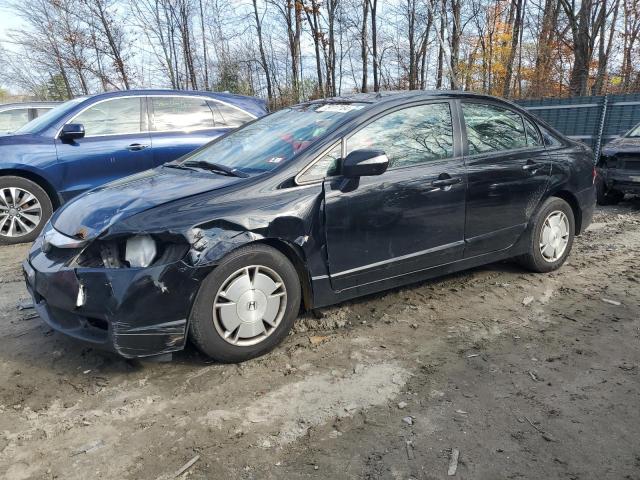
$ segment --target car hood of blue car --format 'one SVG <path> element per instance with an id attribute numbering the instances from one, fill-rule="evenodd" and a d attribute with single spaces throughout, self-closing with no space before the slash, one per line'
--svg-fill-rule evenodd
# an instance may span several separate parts
<path id="1" fill-rule="evenodd" d="M 110 227 L 139 213 L 167 203 L 212 191 L 241 182 L 246 179 L 221 175 L 209 172 L 193 172 L 165 167 L 147 171 L 118 180 L 88 192 L 72 200 L 57 212 L 52 219 L 52 225 L 58 231 L 68 236 L 88 240 L 95 238 Z"/>
<path id="2" fill-rule="evenodd" d="M 0 136 L 0 146 L 5 145 L 17 145 L 34 143 L 43 141 L 42 137 L 32 134 L 21 134 L 9 133 L 5 133 Z"/>

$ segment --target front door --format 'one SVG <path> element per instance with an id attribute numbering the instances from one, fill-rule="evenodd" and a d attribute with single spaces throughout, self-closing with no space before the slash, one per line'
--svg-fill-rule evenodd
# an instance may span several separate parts
<path id="1" fill-rule="evenodd" d="M 519 113 L 498 105 L 463 101 L 462 108 L 467 140 L 466 160 L 468 184 L 466 219 L 465 226 L 465 258 L 508 248 L 514 244 L 526 229 L 528 220 L 538 205 L 547 187 L 550 177 L 551 165 L 537 128 Z"/>
<path id="2" fill-rule="evenodd" d="M 463 255 L 466 179 L 458 142 L 453 141 L 457 135 L 449 101 L 414 106 L 387 113 L 368 124 L 346 140 L 346 152 L 364 148 L 384 150 L 390 161 L 388 170 L 382 175 L 349 180 L 339 176 L 325 179 L 325 223 L 330 279 L 334 290 L 341 290 L 459 260 Z"/>
<path id="3" fill-rule="evenodd" d="M 153 167 L 150 135 L 147 126 L 147 118 L 143 97 L 124 97 L 101 101 L 89 107 L 67 123 L 83 124 L 85 131 L 85 137 L 71 141 L 56 139 L 56 148 L 59 163 L 64 167 L 62 197 L 67 200 L 78 194 L 107 182 L 148 169 Z"/>

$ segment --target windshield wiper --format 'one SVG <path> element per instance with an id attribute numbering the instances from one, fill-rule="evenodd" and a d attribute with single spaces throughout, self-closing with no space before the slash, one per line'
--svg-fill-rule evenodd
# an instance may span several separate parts
<path id="1" fill-rule="evenodd" d="M 227 167 L 227 166 L 210 162 L 203 161 L 187 161 L 179 165 L 185 167 L 193 167 L 214 172 L 219 173 L 230 176 L 245 178 L 249 177 L 249 175 L 234 168 Z"/>
<path id="2" fill-rule="evenodd" d="M 162 166 L 165 168 L 169 168 L 185 170 L 197 171 L 196 169 L 188 167 L 186 167 L 180 164 L 174 163 L 167 163 Z"/>

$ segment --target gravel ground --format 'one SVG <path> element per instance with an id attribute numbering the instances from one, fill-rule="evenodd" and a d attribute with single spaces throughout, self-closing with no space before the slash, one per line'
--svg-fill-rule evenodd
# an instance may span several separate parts
<path id="1" fill-rule="evenodd" d="M 27 246 L 0 247 L 0 477 L 7 479 L 116 479 L 221 478 L 520 479 L 640 479 L 640 200 L 598 210 L 593 225 L 577 242 L 567 264 L 559 271 L 544 275 L 530 274 L 510 263 L 500 263 L 354 301 L 302 318 L 284 344 L 267 356 L 238 366 L 214 364 L 190 347 L 165 364 L 132 362 L 88 348 L 49 330 L 30 310 L 17 310 L 16 305 L 27 298 L 18 264 L 28 250 Z M 447 476 L 451 458 L 459 451 L 456 474 Z M 196 461 L 181 474 L 180 469 L 196 457 Z"/>

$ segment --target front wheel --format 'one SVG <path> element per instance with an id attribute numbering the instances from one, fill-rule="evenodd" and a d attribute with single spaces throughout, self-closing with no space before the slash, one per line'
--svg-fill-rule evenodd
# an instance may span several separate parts
<path id="1" fill-rule="evenodd" d="M 528 247 L 529 251 L 519 259 L 523 266 L 535 272 L 548 272 L 559 268 L 565 261 L 571 250 L 575 232 L 575 221 L 573 211 L 569 204 L 561 198 L 551 197 L 545 201 L 532 220 L 532 224 Z"/>
<path id="2" fill-rule="evenodd" d="M 281 342 L 289 332 L 299 312 L 301 300 L 300 280 L 295 268 L 285 255 L 273 248 L 265 245 L 257 244 L 241 248 L 229 254 L 204 280 L 198 292 L 190 318 L 191 339 L 203 353 L 219 361 L 227 363 L 237 363 L 265 354 Z"/>
<path id="3" fill-rule="evenodd" d="M 53 209 L 51 200 L 43 188 L 34 182 L 21 177 L 13 176 L 2 176 L 0 180 L 0 245 L 14 244 L 33 241 L 37 237 L 52 214 Z"/>

